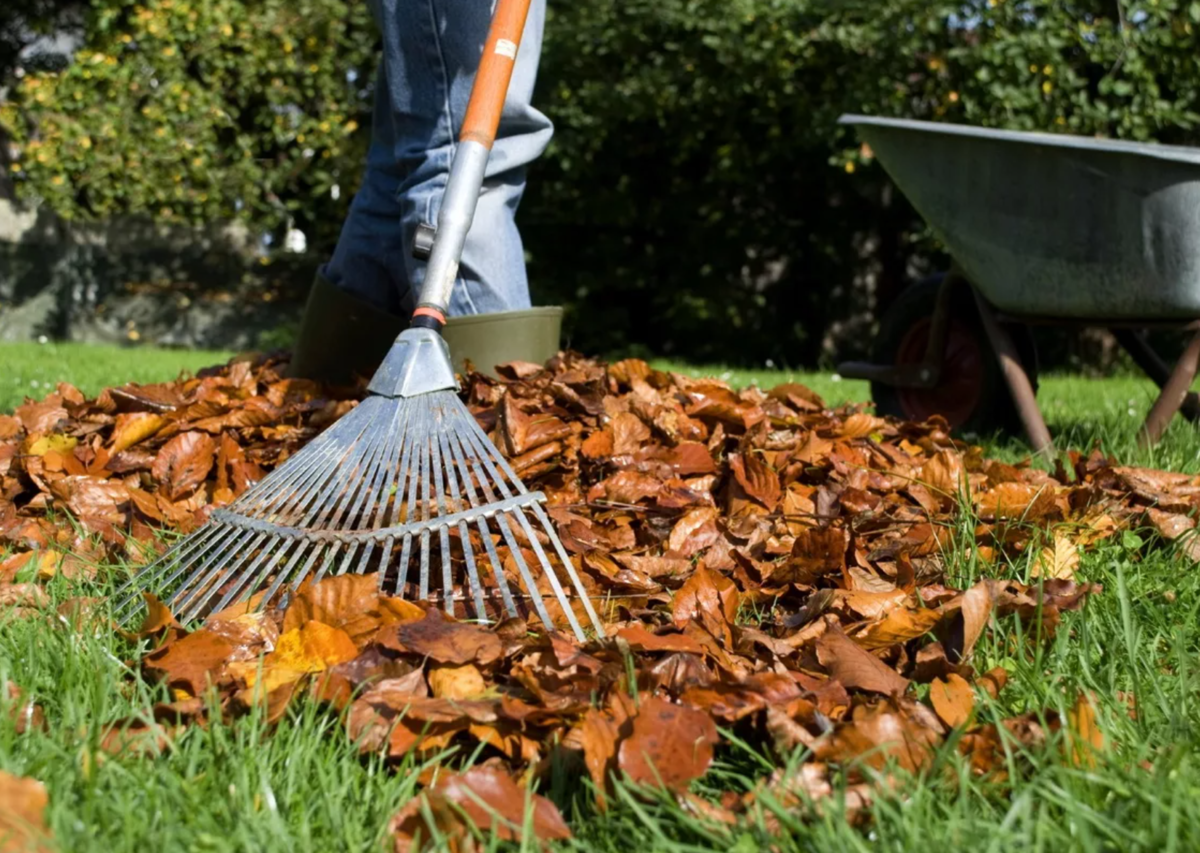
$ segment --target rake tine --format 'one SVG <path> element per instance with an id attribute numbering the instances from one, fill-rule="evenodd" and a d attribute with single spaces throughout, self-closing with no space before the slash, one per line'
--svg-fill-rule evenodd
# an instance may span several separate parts
<path id="1" fill-rule="evenodd" d="M 223 610 L 243 592 L 249 584 L 250 589 L 259 586 L 269 573 L 272 565 L 268 560 L 271 555 L 271 550 L 279 545 L 281 537 L 277 535 L 265 546 L 261 548 L 257 556 L 243 571 L 239 572 L 240 580 L 230 588 L 212 608 L 212 612 L 219 612 Z M 260 576 L 255 576 L 256 569 L 265 562 Z"/>
<path id="2" fill-rule="evenodd" d="M 199 572 L 231 546 L 236 546 L 246 541 L 250 533 L 236 528 L 225 528 L 217 539 L 210 543 L 208 547 L 196 553 L 187 564 L 180 559 L 172 561 L 167 570 L 174 566 L 174 572 L 158 583 L 170 601 L 174 601 L 191 583 L 196 573 L 186 576 L 177 586 L 177 582 L 188 570 L 189 564 L 194 564 L 203 558 Z"/>
<path id="3" fill-rule="evenodd" d="M 540 563 L 560 605 L 577 638 L 583 643 L 586 639 L 572 609 L 570 601 L 561 585 L 543 548 L 527 518 L 522 507 L 513 513 L 522 527 Z"/>
<path id="4" fill-rule="evenodd" d="M 431 460 L 434 482 L 434 515 L 448 515 L 456 511 L 448 503 L 444 479 L 443 460 L 441 452 L 440 430 L 436 430 L 430 437 Z M 438 531 L 442 571 L 442 578 L 445 610 L 450 616 L 454 614 L 453 596 L 454 598 L 449 532 L 447 525 L 439 525 Z"/>
<path id="5" fill-rule="evenodd" d="M 277 505 L 285 499 L 297 493 L 304 494 L 313 484 L 340 471 L 341 465 L 333 462 L 340 454 L 343 459 L 353 451 L 356 442 L 365 432 L 370 419 L 362 417 L 356 410 L 320 437 L 326 439 L 324 445 L 309 452 L 310 445 L 285 462 L 277 473 L 280 478 L 277 482 L 265 480 L 259 489 L 250 489 L 230 505 L 230 510 L 269 520 L 273 515 L 278 515 Z M 282 520 L 289 520 L 299 514 L 300 507 L 289 511 L 285 506 Z M 323 490 L 312 490 L 312 494 L 303 504 L 316 497 Z M 345 440 L 352 435 L 351 441 Z"/>
<path id="6" fill-rule="evenodd" d="M 481 621 L 487 622 L 483 592 L 475 564 L 473 550 L 469 539 L 470 531 L 465 521 L 459 521 L 458 528 L 460 541 L 467 570 L 468 582 L 478 616 Z M 462 475 L 464 494 L 470 489 L 469 478 L 461 459 L 455 455 L 453 445 L 447 438 L 447 432 L 452 435 L 454 431 L 447 431 L 439 434 L 438 438 L 442 448 L 443 456 L 448 462 L 445 470 L 453 504 L 458 507 L 461 501 L 457 478 Z M 474 509 L 475 502 L 472 494 L 468 504 Z"/>
<path id="7" fill-rule="evenodd" d="M 561 562 L 581 600 L 594 628 L 600 637 L 604 637 L 605 633 L 600 620 L 597 615 L 568 554 L 560 539 L 552 528 L 550 519 L 541 504 L 533 504 L 533 510 L 555 549 Z"/>
<path id="8" fill-rule="evenodd" d="M 412 534 L 404 534 L 400 559 L 399 562 L 400 570 L 397 576 L 395 590 L 397 595 L 402 595 L 407 579 L 408 568 L 411 557 Z"/>
<path id="9" fill-rule="evenodd" d="M 227 531 L 217 526 L 211 526 L 201 531 L 195 537 L 179 539 L 165 552 L 143 569 L 120 586 L 113 594 L 115 601 L 114 612 L 118 614 L 127 609 L 131 603 L 142 601 L 140 591 L 150 586 L 161 587 L 160 579 L 169 572 L 172 563 L 200 549 L 201 554 L 213 538 L 227 535 Z"/>
<path id="10" fill-rule="evenodd" d="M 268 602 L 288 579 L 297 563 L 306 553 L 306 545 L 312 545 L 308 552 L 309 556 L 292 588 L 298 588 L 311 569 L 313 563 L 322 550 L 321 544 L 310 543 L 303 539 L 297 539 L 291 557 L 263 596 L 262 602 Z M 312 489 L 310 498 L 304 503 L 309 512 L 302 521 L 300 526 L 307 527 L 312 525 L 319 514 L 327 516 L 332 510 L 332 505 L 327 505 L 317 499 L 323 494 L 320 489 Z M 347 456 L 351 449 L 347 448 Z M 321 475 L 326 477 L 329 472 Z"/>
<path id="11" fill-rule="evenodd" d="M 401 406 L 393 406 L 392 416 L 387 440 L 376 445 L 375 453 L 368 465 L 368 476 L 362 479 L 362 486 L 358 489 L 357 498 L 346 521 L 346 526 L 357 528 L 371 512 L 370 505 L 366 503 L 367 499 L 375 490 L 375 485 L 385 467 L 397 429 L 397 424 L 400 414 Z M 356 540 L 347 550 L 340 567 L 335 574 L 342 575 L 347 572 L 359 548 L 359 544 Z M 370 548 L 366 551 L 368 558 Z"/>
<path id="12" fill-rule="evenodd" d="M 415 496 L 416 478 L 411 475 L 412 451 L 420 435 L 423 422 L 420 411 L 414 419 L 411 438 L 406 432 L 406 439 L 398 473 L 396 497 L 389 518 L 389 525 L 393 525 L 401 521 L 401 509 L 403 505 L 406 519 L 411 517 Z M 406 582 L 411 545 L 411 535 L 404 535 L 402 549 L 395 585 L 395 594 L 400 595 Z M 405 500 L 404 488 L 407 483 L 409 489 Z"/>
<path id="13" fill-rule="evenodd" d="M 548 630 L 553 630 L 553 625 L 539 590 L 527 564 L 519 544 L 516 539 L 507 520 L 507 514 L 499 514 L 496 520 L 503 536 L 516 563 L 525 588 L 533 602 L 536 611 Z"/>
<path id="14" fill-rule="evenodd" d="M 470 473 L 463 475 L 469 499 L 477 507 L 475 489 L 471 478 L 472 474 L 478 480 L 482 497 L 489 503 L 496 500 L 488 479 L 484 474 L 478 461 L 478 453 L 473 457 L 466 451 L 465 446 L 459 437 L 467 430 L 463 429 L 450 430 L 450 438 L 464 467 L 470 465 Z M 512 617 L 516 617 L 520 614 L 514 600 L 485 518 L 480 517 L 477 521 L 483 543 L 493 569 L 493 573 L 507 612 Z M 468 412 L 465 417 L 471 417 Z M 460 420 L 464 417 L 460 414 Z"/>
<path id="15" fill-rule="evenodd" d="M 287 580 L 295 565 L 306 553 L 305 545 L 309 543 L 302 539 L 295 539 L 292 549 L 292 555 L 286 564 L 277 575 L 275 579 L 265 592 L 262 599 L 264 603 L 269 602 L 278 590 Z M 320 545 L 314 545 L 310 552 L 313 556 L 320 549 Z"/>
<path id="16" fill-rule="evenodd" d="M 393 465 L 399 462 L 400 449 L 403 445 L 407 431 L 410 408 L 405 401 L 400 400 L 396 402 L 395 420 L 383 456 L 384 462 L 377 483 L 377 488 L 368 505 L 372 508 L 369 513 L 369 523 L 372 528 L 377 529 L 382 528 L 386 515 L 386 508 L 389 484 L 395 484 L 396 480 L 393 471 Z M 365 572 L 376 547 L 376 540 L 372 538 L 368 541 L 362 558 L 356 570 L 359 574 Z M 386 567 L 386 556 L 390 551 L 390 537 L 386 541 L 379 573 L 379 581 L 381 589 Z"/>
<path id="17" fill-rule="evenodd" d="M 205 563 L 172 598 L 170 604 L 172 611 L 181 613 L 189 609 L 189 603 L 209 587 L 220 583 L 223 575 L 229 568 L 219 562 L 226 555 L 214 552 Z M 244 536 L 234 543 L 234 553 L 241 553 L 258 548 L 267 537 L 266 533 L 256 533 L 247 529 Z M 202 575 L 215 559 L 218 563 L 208 572 Z M 242 545 L 255 537 L 253 544 Z M 186 621 L 185 617 L 180 621 Z"/>
<path id="18" fill-rule="evenodd" d="M 321 452 L 307 455 L 316 459 L 303 458 L 303 451 L 290 460 L 291 468 L 285 472 L 282 467 L 279 473 L 284 475 L 268 492 L 271 504 L 286 492 L 309 490 L 309 496 L 288 514 L 294 515 L 316 500 L 319 490 L 309 488 L 310 484 L 326 475 L 317 462 L 329 455 L 328 450 L 334 447 L 337 430 L 330 430 L 331 437 L 326 448 L 318 448 Z M 192 562 L 208 553 L 208 558 L 187 578 L 172 598 L 173 607 L 178 607 L 195 598 L 196 594 L 220 575 L 219 571 L 205 573 L 213 558 L 230 549 L 231 543 L 238 552 L 247 539 L 247 531 L 240 531 L 236 528 L 226 528 L 208 547 L 195 553 Z M 160 585 L 169 589 L 188 568 L 183 558 L 190 555 L 194 547 L 175 556 L 170 551 L 159 560 L 164 570 L 158 572 L 159 579 L 173 564 L 179 567 Z M 255 488 L 251 489 L 231 504 L 230 508 L 255 498 Z M 210 534 L 206 533 L 196 540 L 196 547 L 205 542 Z M 212 526 L 209 531 L 221 531 L 220 527 Z M 202 599 L 201 603 L 211 597 L 211 593 Z M 197 608 L 190 607 L 189 612 Z M 182 618 L 189 618 L 185 613 Z"/>
<path id="19" fill-rule="evenodd" d="M 419 477 L 422 489 L 422 498 L 419 511 L 419 520 L 423 522 L 431 519 L 430 510 L 430 452 L 428 436 L 429 415 L 427 411 L 423 416 L 423 428 L 420 433 L 420 472 Z M 420 600 L 429 600 L 429 528 L 421 530 L 420 539 L 420 569 L 419 592 Z"/>
<path id="20" fill-rule="evenodd" d="M 479 481 L 481 498 L 489 502 L 494 501 L 495 497 L 491 490 L 488 480 L 476 458 L 470 456 L 460 438 L 465 429 L 456 424 L 456 429 L 450 431 L 449 438 L 454 450 L 454 454 L 463 470 L 463 478 L 464 488 L 471 506 L 477 508 L 481 505 L 477 498 L 472 477 Z M 505 605 L 506 610 L 510 616 L 515 617 L 519 614 L 485 519 L 481 517 L 477 522 L 482 541 L 493 569 L 493 574 Z M 473 419 L 468 412 L 464 414 L 461 410 L 457 413 L 461 421 L 465 417 Z"/>

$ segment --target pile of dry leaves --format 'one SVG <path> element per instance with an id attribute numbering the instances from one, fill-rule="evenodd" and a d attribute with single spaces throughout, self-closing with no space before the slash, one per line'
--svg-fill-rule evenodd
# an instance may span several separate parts
<path id="1" fill-rule="evenodd" d="M 274 721 L 302 694 L 335 708 L 362 751 L 398 756 L 483 744 L 487 761 L 466 772 L 430 771 L 422 797 L 396 814 L 391 828 L 401 850 L 430 835 L 430 819 L 452 835 L 478 825 L 518 838 L 531 801 L 533 831 L 544 840 L 570 833 L 553 803 L 528 793 L 530 782 L 573 763 L 591 777 L 600 809 L 615 777 L 667 788 L 705 820 L 736 824 L 766 792 L 799 810 L 832 794 L 834 767 L 848 780 L 850 813 L 861 812 L 892 763 L 910 771 L 926 765 L 951 734 L 977 773 L 1002 778 L 1005 739 L 1036 747 L 1062 726 L 1077 734 L 1074 761 L 1098 738 L 1088 698 L 1068 696 L 1069 720 L 1038 709 L 996 725 L 976 722 L 976 706 L 1006 687 L 1005 670 L 977 671 L 972 651 L 994 620 L 1014 614 L 1052 635 L 1063 610 L 1077 608 L 1099 588 L 1074 579 L 1080 551 L 1131 524 L 1151 523 L 1169 540 L 1190 531 L 1200 495 L 1197 478 L 1118 466 L 1098 453 L 1074 456 L 1054 473 L 995 461 L 948 437 L 944 423 L 897 423 L 851 407 L 833 410 L 802 385 L 736 392 L 723 383 L 660 372 L 635 359 L 608 365 L 565 353 L 544 366 L 507 364 L 499 381 L 472 373 L 463 384 L 467 405 L 528 484 L 547 493 L 561 538 L 589 584 L 608 601 L 608 638 L 585 644 L 518 619 L 486 627 L 450 619 L 433 605 L 379 596 L 375 576 L 343 576 L 304 586 L 285 605 L 262 612 L 235 606 L 189 632 L 157 601 L 137 636 L 153 639 L 142 671 L 170 685 L 175 701 L 110 728 L 105 747 L 120 751 L 161 749 L 185 726 L 204 724 L 213 690 L 223 714 L 234 716 L 262 703 Z M 58 573 L 89 573 L 118 558 L 141 563 L 157 552 L 154 528 L 192 529 L 356 404 L 356 393 L 281 378 L 281 359 L 244 359 L 176 382 L 107 390 L 91 401 L 69 386 L 0 418 L 0 543 L 16 552 L 0 565 L 0 603 L 37 615 L 46 598 L 36 582 Z M 806 748 L 805 762 L 714 802 L 687 792 L 724 747 L 719 727 L 784 759 Z M 990 577 L 962 590 L 947 584 L 949 549 L 969 552 Z M 1034 584 L 1017 582 L 1009 563 L 1030 554 Z M 9 685 L 10 704 L 20 705 L 19 685 Z"/>

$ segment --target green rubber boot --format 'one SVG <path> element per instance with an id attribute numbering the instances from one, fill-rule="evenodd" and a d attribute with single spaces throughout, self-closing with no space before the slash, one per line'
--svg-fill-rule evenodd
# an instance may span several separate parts
<path id="1" fill-rule="evenodd" d="M 450 317 L 442 333 L 449 347 L 454 369 L 461 374 L 464 370 L 464 363 L 469 360 L 476 370 L 496 378 L 495 366 L 516 360 L 542 364 L 559 352 L 563 309 L 557 305 L 512 311 Z"/>
<path id="2" fill-rule="evenodd" d="M 406 319 L 391 314 L 339 289 L 318 272 L 309 295 L 288 372 L 289 377 L 317 380 L 327 384 L 347 386 L 353 384 L 356 376 L 371 377 L 399 334 L 409 325 Z"/>

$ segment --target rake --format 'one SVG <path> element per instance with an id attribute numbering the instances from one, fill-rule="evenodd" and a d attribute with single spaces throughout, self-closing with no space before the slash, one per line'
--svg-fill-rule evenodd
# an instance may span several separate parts
<path id="1" fill-rule="evenodd" d="M 425 601 L 442 598 L 444 609 L 453 616 L 456 602 L 467 601 L 479 621 L 489 621 L 502 610 L 510 616 L 527 615 L 529 603 L 549 630 L 554 627 L 547 601 L 554 600 L 578 639 L 585 636 L 567 590 L 572 588 L 596 633 L 605 634 L 587 593 L 545 510 L 545 494 L 528 491 L 458 397 L 458 385 L 441 329 L 507 91 L 530 0 L 498 0 L 434 231 L 419 306 L 376 372 L 361 403 L 229 505 L 213 511 L 205 525 L 170 548 L 118 591 L 115 612 L 125 622 L 144 606 L 143 592 L 156 591 L 185 624 L 260 593 L 258 607 L 306 582 L 343 574 L 377 572 L 381 593 Z"/>

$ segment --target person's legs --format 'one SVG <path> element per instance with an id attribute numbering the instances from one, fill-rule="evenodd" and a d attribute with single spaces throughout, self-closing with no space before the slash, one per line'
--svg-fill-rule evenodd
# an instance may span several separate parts
<path id="1" fill-rule="evenodd" d="M 419 222 L 435 223 L 456 141 L 490 23 L 491 7 L 476 0 L 371 0 L 383 39 L 383 64 L 378 85 L 371 150 L 363 184 L 354 201 L 333 257 L 323 272 L 336 286 L 390 312 L 407 314 L 415 306 L 425 266 L 410 252 Z M 525 167 L 543 152 L 552 134 L 552 124 L 530 104 L 541 48 L 545 0 L 533 1 L 472 227 L 468 235 L 450 308 L 451 316 L 527 308 L 530 304 L 522 244 L 514 216 L 525 185 Z"/>

